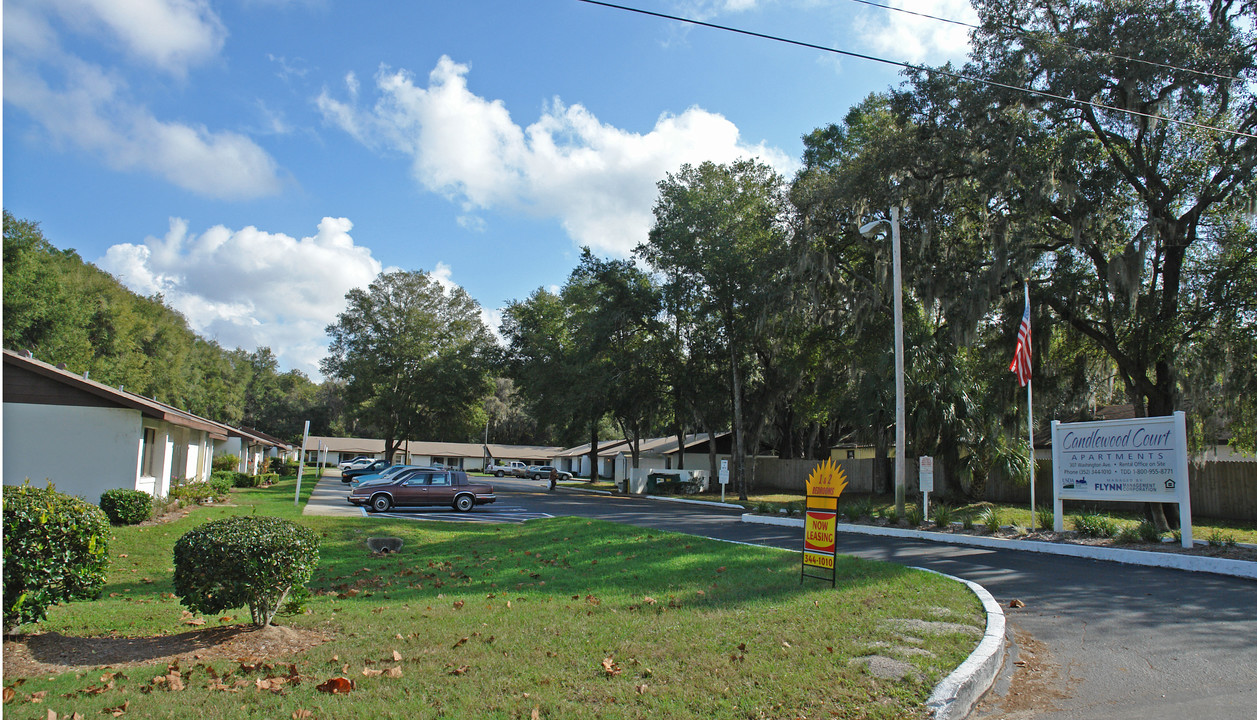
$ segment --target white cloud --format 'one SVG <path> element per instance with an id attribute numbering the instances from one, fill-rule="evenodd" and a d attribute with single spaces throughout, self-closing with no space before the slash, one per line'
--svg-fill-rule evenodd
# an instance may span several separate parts
<path id="1" fill-rule="evenodd" d="M 756 156 L 788 173 L 795 162 L 778 149 L 744 143 L 736 126 L 723 116 L 693 106 L 679 115 L 663 114 L 649 133 L 634 133 L 602 123 L 582 105 L 567 105 L 556 99 L 547 106 L 538 120 L 525 128 L 514 121 L 502 102 L 489 100 L 471 93 L 465 80 L 470 68 L 443 56 L 429 75 L 427 88 L 416 85 L 411 73 L 382 68 L 376 77 L 377 101 L 372 108 L 359 107 L 356 80 L 348 85 L 349 100 L 341 102 L 325 90 L 316 101 L 325 119 L 371 148 L 399 152 L 411 158 L 413 175 L 423 187 L 462 204 L 463 210 L 508 209 L 557 218 L 574 242 L 622 257 L 645 239 L 652 221 L 651 209 L 657 194 L 656 183 L 684 163 L 729 162 L 740 157 Z"/>
<path id="2" fill-rule="evenodd" d="M 437 262 L 435 269 L 428 273 L 430 279 L 440 285 L 447 294 L 453 291 L 458 285 L 452 281 L 452 268 L 447 264 L 443 262 Z"/>
<path id="3" fill-rule="evenodd" d="M 147 67 L 182 75 L 189 64 L 204 61 L 218 52 L 225 34 L 216 16 L 199 0 L 56 0 L 50 3 L 7 3 L 5 33 L 4 100 L 29 114 L 54 144 L 75 146 L 97 157 L 114 170 L 147 172 L 194 193 L 224 199 L 254 198 L 278 193 L 281 186 L 277 162 L 245 134 L 159 119 L 133 98 L 117 70 L 86 61 L 64 50 L 50 14 L 57 11 L 74 31 L 103 33 L 119 40 L 125 51 Z"/>
<path id="4" fill-rule="evenodd" d="M 161 292 L 169 305 L 184 314 L 194 330 L 229 348 L 238 346 L 249 350 L 269 345 L 284 367 L 299 369 L 314 377 L 319 377 L 318 361 L 326 354 L 326 328 L 344 308 L 344 296 L 351 288 L 368 286 L 383 269 L 367 248 L 356 245 L 350 233 L 353 224 L 347 219 L 326 217 L 319 223 L 316 235 L 299 239 L 280 233 L 268 233 L 251 226 L 236 230 L 217 225 L 198 235 L 190 234 L 186 220 L 173 219 L 164 238 L 147 237 L 142 244 L 116 244 L 96 263 L 134 291 L 146 295 Z"/>
<path id="5" fill-rule="evenodd" d="M 43 4 L 56 11 L 66 23 L 80 32 L 106 35 L 116 41 L 133 60 L 158 67 L 181 76 L 190 67 L 217 55 L 223 46 L 227 33 L 218 17 L 204 0 L 39 0 Z"/>
<path id="6" fill-rule="evenodd" d="M 887 5 L 922 14 L 916 15 L 894 10 L 870 9 L 861 13 L 853 24 L 854 32 L 848 33 L 850 37 L 862 37 L 870 47 L 888 59 L 916 64 L 941 64 L 948 61 L 963 61 L 968 55 L 970 28 L 920 16 L 927 15 L 972 24 L 978 24 L 978 16 L 968 0 L 888 0 Z"/>

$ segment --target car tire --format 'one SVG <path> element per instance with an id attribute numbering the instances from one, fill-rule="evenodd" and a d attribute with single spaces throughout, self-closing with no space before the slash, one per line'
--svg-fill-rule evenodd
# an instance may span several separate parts
<path id="1" fill-rule="evenodd" d="M 474 508 L 475 500 L 473 496 L 465 494 L 456 497 L 454 501 L 454 508 L 461 512 L 469 512 Z"/>
<path id="2" fill-rule="evenodd" d="M 504 472 L 501 470 L 499 470 L 495 472 L 496 476 L 496 477 L 501 478 L 504 476 Z"/>
<path id="3" fill-rule="evenodd" d="M 392 502 L 389 496 L 381 494 L 372 498 L 371 503 L 372 510 L 379 512 L 387 512 L 392 506 Z"/>

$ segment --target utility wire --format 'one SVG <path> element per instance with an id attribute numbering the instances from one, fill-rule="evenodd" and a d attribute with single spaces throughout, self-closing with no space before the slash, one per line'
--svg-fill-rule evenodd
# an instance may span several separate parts
<path id="1" fill-rule="evenodd" d="M 1178 119 L 1100 103 L 1072 98 L 1040 90 L 1013 85 L 960 73 L 883 58 L 728 26 L 596 0 L 577 0 L 584 3 L 748 36 L 879 63 L 901 68 L 938 75 L 1027 94 L 1079 106 L 1085 106 L 1199 129 L 1257 140 L 1257 134 Z"/>
<path id="2" fill-rule="evenodd" d="M 1004 27 L 1017 35 L 1035 42 L 1054 45 L 1086 54 L 1095 57 L 1105 57 L 1143 64 L 1164 69 L 1190 73 L 1229 81 L 1242 82 L 1240 78 L 1228 75 L 1178 66 L 1164 63 L 1079 47 L 1060 40 L 1039 37 L 1020 28 L 1009 25 Z M 870 6 L 911 15 L 981 31 L 982 26 L 961 21 L 932 15 L 911 10 L 878 3 L 871 0 L 852 0 L 850 1 Z"/>

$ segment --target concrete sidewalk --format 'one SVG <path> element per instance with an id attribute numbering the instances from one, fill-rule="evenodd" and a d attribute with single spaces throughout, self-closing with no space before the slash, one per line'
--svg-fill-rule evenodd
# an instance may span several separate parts
<path id="1" fill-rule="evenodd" d="M 362 508 L 350 505 L 346 500 L 350 485 L 342 482 L 339 474 L 326 474 L 318 480 L 311 496 L 302 511 L 302 515 L 360 517 L 365 514 Z"/>

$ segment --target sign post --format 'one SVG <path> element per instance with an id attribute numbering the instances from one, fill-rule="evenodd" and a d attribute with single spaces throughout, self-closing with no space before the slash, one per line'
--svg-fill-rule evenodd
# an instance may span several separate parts
<path id="1" fill-rule="evenodd" d="M 299 507 L 299 501 L 301 488 L 301 484 L 304 467 L 305 453 L 306 444 L 308 440 L 310 422 L 307 420 L 304 425 L 303 438 L 300 454 L 295 496 L 294 499 L 294 505 Z"/>
<path id="2" fill-rule="evenodd" d="M 1188 476 L 1188 454 L 1185 413 L 1180 411 L 1171 416 L 1077 423 L 1052 422 L 1053 484 L 1054 494 L 1054 531 L 1063 531 L 1063 500 L 1131 502 L 1171 502 L 1179 505 L 1182 546 L 1189 549 L 1192 545 L 1190 498 Z"/>
<path id="3" fill-rule="evenodd" d="M 929 494 L 934 491 L 933 473 L 934 471 L 934 459 L 930 456 L 921 456 L 919 459 L 919 489 L 923 494 L 923 504 L 924 520 L 929 521 Z"/>
<path id="4" fill-rule="evenodd" d="M 836 586 L 836 531 L 838 498 L 847 485 L 845 473 L 831 458 L 818 465 L 809 476 L 806 483 L 807 493 L 805 519 L 805 539 L 802 557 L 801 584 L 804 578 L 830 579 L 832 586 Z M 828 571 L 828 576 L 809 574 L 808 568 L 820 568 Z"/>

